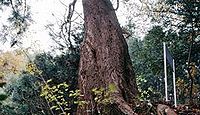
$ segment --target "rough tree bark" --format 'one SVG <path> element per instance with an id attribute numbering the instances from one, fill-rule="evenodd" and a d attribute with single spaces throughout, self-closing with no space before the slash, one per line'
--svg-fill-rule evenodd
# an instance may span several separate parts
<path id="1" fill-rule="evenodd" d="M 81 54 L 79 72 L 79 86 L 81 93 L 85 96 L 81 97 L 88 103 L 82 107 L 78 107 L 77 114 L 80 115 L 87 115 L 96 114 L 97 107 L 94 100 L 94 96 L 92 93 L 92 89 L 102 87 L 107 88 L 110 84 L 114 84 L 116 87 L 116 91 L 112 94 L 113 104 L 121 113 L 131 115 L 135 114 L 132 109 L 133 102 L 138 92 L 134 73 L 131 62 L 130 57 L 128 53 L 128 49 L 127 44 L 124 38 L 114 10 L 110 0 L 82 0 L 83 4 L 84 13 L 85 29 L 85 38 L 82 44 L 81 49 Z"/>

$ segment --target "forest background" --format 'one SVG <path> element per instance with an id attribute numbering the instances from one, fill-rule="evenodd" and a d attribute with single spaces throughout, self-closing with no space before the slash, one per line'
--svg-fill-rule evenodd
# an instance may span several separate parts
<path id="1" fill-rule="evenodd" d="M 73 12 L 70 24 L 68 20 L 70 10 L 69 5 L 74 1 L 64 1 L 56 2 L 54 9 L 64 13 L 58 15 L 56 10 L 56 12 L 44 11 L 50 14 L 53 21 L 43 24 L 47 20 L 41 21 L 43 17 L 39 15 L 40 17 L 34 18 L 34 12 L 32 8 L 33 3 L 17 0 L 1 0 L 1 21 L 2 19 L 0 34 L 1 45 L 0 64 L 0 78 L 1 82 L 0 105 L 0 114 L 5 115 L 22 115 L 35 114 L 39 115 L 54 114 L 71 114 L 75 113 L 77 109 L 77 105 L 82 105 L 86 103 L 84 100 L 80 100 L 81 93 L 78 89 L 78 72 L 80 56 L 80 45 L 84 38 L 84 31 L 82 10 L 77 11 L 81 2 L 82 1 L 78 1 Z M 139 94 L 135 102 L 136 106 L 133 110 L 139 114 L 147 114 L 151 113 L 156 114 L 154 105 L 164 101 L 164 76 L 163 53 L 163 42 L 166 42 L 176 63 L 176 76 L 177 98 L 178 104 L 186 105 L 193 111 L 193 107 L 198 109 L 200 102 L 200 37 L 200 1 L 196 0 L 191 1 L 189 0 L 143 1 L 119 0 L 119 8 L 116 12 L 118 12 L 119 21 L 123 30 L 123 34 L 128 44 L 129 53 L 135 73 Z M 115 86 L 110 83 L 108 92 L 103 89 L 94 89 L 93 91 L 97 96 L 96 100 L 98 104 L 106 105 L 112 101 L 108 96 L 115 90 Z M 45 45 L 49 44 L 46 51 L 41 50 L 43 46 L 31 39 L 36 35 L 40 40 L 47 36 L 39 33 L 47 33 L 49 40 L 45 40 Z M 173 106 L 172 71 L 168 65 L 170 102 Z M 35 28 L 44 28 L 36 32 L 32 31 L 34 23 L 41 26 Z M 48 9 L 45 3 L 42 10 Z M 113 0 L 114 8 L 118 3 Z M 102 114 L 108 111 L 103 109 Z M 57 9 L 58 6 L 64 8 Z M 194 112 L 199 112 L 199 110 L 194 110 Z M 26 41 L 34 41 L 30 43 Z M 103 93 L 107 94 L 106 97 Z M 39 20 L 42 22 L 37 22 Z"/>

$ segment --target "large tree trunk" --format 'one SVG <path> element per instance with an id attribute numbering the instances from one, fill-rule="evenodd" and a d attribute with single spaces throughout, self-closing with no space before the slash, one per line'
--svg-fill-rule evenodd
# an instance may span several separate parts
<path id="1" fill-rule="evenodd" d="M 133 73 L 130 57 L 128 53 L 128 49 L 127 44 L 124 38 L 114 10 L 111 4 L 110 0 L 82 0 L 83 4 L 84 13 L 85 29 L 85 38 L 81 47 L 81 53 L 79 73 L 79 86 L 81 93 L 85 96 L 81 97 L 88 103 L 82 107 L 78 107 L 77 114 L 80 115 L 88 115 L 95 114 L 98 108 L 94 100 L 94 96 L 91 89 L 102 87 L 106 89 L 110 84 L 114 84 L 116 87 L 116 91 L 112 94 L 112 98 L 114 103 L 110 106 L 118 109 L 121 113 L 131 115 L 135 113 L 132 110 L 132 106 L 137 93 L 138 93 L 134 72 Z"/>

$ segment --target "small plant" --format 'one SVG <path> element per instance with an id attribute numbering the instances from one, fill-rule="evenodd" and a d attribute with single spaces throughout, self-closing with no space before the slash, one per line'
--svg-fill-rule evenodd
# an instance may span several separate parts
<path id="1" fill-rule="evenodd" d="M 35 64 L 30 62 L 30 64 L 29 62 L 26 66 L 26 71 L 31 74 L 34 75 L 41 75 L 42 73 L 43 72 L 39 70 Z"/>
<path id="2" fill-rule="evenodd" d="M 112 95 L 116 90 L 116 86 L 113 84 L 109 84 L 108 88 L 107 89 L 102 87 L 98 88 L 96 88 L 92 89 L 92 91 L 94 94 L 94 100 L 96 103 L 97 110 L 99 114 L 103 114 L 108 112 L 107 108 L 105 107 L 108 105 L 113 104 L 113 100 L 114 101 L 112 97 Z M 105 108 L 102 108 L 103 107 Z"/>
<path id="3" fill-rule="evenodd" d="M 68 87 L 70 86 L 65 83 L 62 83 L 54 86 L 50 86 L 49 84 L 52 80 L 51 79 L 47 81 L 46 84 L 45 83 L 42 87 L 42 90 L 40 96 L 45 98 L 50 104 L 51 102 L 51 106 L 50 109 L 56 111 L 58 111 L 65 115 L 66 113 L 66 111 L 70 110 L 69 106 L 69 102 L 67 101 L 66 100 L 65 95 L 67 91 L 68 93 Z"/>
<path id="4" fill-rule="evenodd" d="M 69 97 L 73 97 L 71 98 L 75 99 L 73 103 L 79 105 L 77 106 L 82 106 L 86 104 L 87 104 L 87 102 L 83 100 L 82 100 L 79 98 L 83 96 L 82 94 L 81 96 L 80 90 L 78 90 L 72 91 L 74 90 L 70 91 Z"/>
<path id="5" fill-rule="evenodd" d="M 55 112 L 64 115 L 73 114 L 74 111 L 76 111 L 71 109 L 75 109 L 71 107 L 77 105 L 81 106 L 87 103 L 84 101 L 79 100 L 80 95 L 81 97 L 80 90 L 69 90 L 69 85 L 64 82 L 57 85 L 55 85 L 51 86 L 52 79 L 50 79 L 42 86 L 42 90 L 40 96 L 45 98 L 48 102 L 50 105 L 50 109 Z"/>

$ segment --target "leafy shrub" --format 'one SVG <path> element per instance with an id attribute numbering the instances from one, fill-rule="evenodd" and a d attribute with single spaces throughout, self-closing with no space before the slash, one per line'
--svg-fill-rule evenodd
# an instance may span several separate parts
<path id="1" fill-rule="evenodd" d="M 17 79 L 8 83 L 5 89 L 6 92 L 9 97 L 9 99 L 4 102 L 1 106 L 1 113 L 4 115 L 23 115 L 34 114 L 41 115 L 45 113 L 48 113 L 48 108 L 45 106 L 47 106 L 44 100 L 40 97 L 39 92 L 40 94 L 40 87 L 38 83 L 39 83 L 36 77 L 27 73 L 22 73 Z"/>

